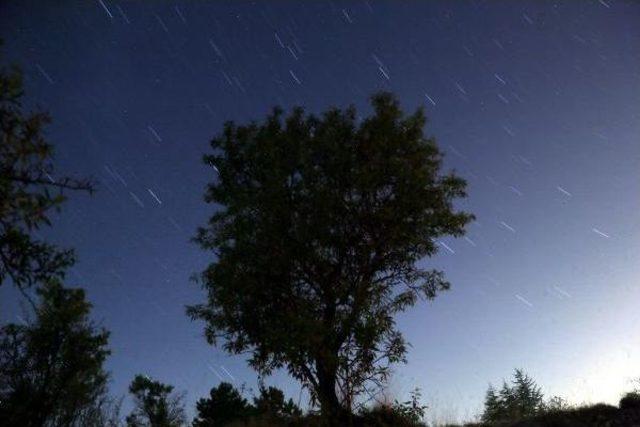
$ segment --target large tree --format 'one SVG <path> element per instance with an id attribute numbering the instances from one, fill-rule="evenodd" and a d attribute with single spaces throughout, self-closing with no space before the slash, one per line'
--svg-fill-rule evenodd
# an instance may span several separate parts
<path id="1" fill-rule="evenodd" d="M 91 305 L 85 300 L 84 290 L 64 288 L 57 280 L 51 280 L 38 288 L 37 292 L 40 298 L 33 320 L 27 324 L 9 324 L 0 329 L 0 425 L 33 427 L 48 426 L 67 426 L 74 425 L 102 406 L 105 398 L 108 375 L 102 365 L 110 352 L 107 348 L 109 332 L 96 326 L 88 319 Z"/>
<path id="2" fill-rule="evenodd" d="M 173 393 L 173 386 L 162 383 L 143 375 L 136 375 L 130 385 L 129 391 L 134 398 L 134 409 L 126 419 L 127 427 L 178 427 L 186 424 L 186 417 L 182 402 L 183 398 L 182 395 Z"/>
<path id="3" fill-rule="evenodd" d="M 58 210 L 65 199 L 64 190 L 81 190 L 92 191 L 92 183 L 86 180 L 57 176 L 52 163 L 53 146 L 45 140 L 44 129 L 50 120 L 48 114 L 41 112 L 24 112 L 21 100 L 23 93 L 21 72 L 15 68 L 0 68 L 0 285 L 8 278 L 22 291 L 35 284 L 55 277 L 62 278 L 67 267 L 74 262 L 73 250 L 63 250 L 34 236 L 34 232 L 44 225 L 50 225 L 49 217 L 52 211 Z"/>
<path id="4" fill-rule="evenodd" d="M 442 156 L 434 140 L 423 135 L 426 119 L 421 109 L 406 117 L 395 98 L 386 92 L 372 97 L 373 114 L 360 123 L 354 108 L 329 110 L 321 116 L 308 115 L 298 107 L 285 118 L 281 109 L 275 109 L 264 122 L 239 126 L 227 121 L 222 134 L 211 141 L 212 152 L 203 159 L 217 175 L 206 191 L 205 201 L 216 205 L 217 210 L 197 235 L 196 241 L 216 257 L 200 277 L 209 297 L 205 303 L 188 308 L 189 315 L 206 322 L 205 335 L 211 343 L 221 342 L 229 353 L 250 353 L 250 365 L 264 375 L 281 366 L 306 386 L 326 417 L 338 421 L 357 396 L 388 378 L 390 363 L 404 361 L 407 345 L 395 324 L 394 315 L 413 305 L 419 297 L 431 299 L 450 286 L 440 271 L 425 269 L 421 260 L 438 252 L 437 237 L 449 235 L 461 236 L 472 215 L 453 209 L 454 199 L 465 196 L 465 181 L 452 173 L 441 175 Z"/>

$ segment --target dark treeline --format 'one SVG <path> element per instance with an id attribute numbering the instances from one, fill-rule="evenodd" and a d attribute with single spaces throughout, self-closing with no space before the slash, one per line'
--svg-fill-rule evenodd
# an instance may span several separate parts
<path id="1" fill-rule="evenodd" d="M 261 382 L 253 397 L 225 382 L 212 387 L 209 395 L 197 401 L 194 420 L 188 420 L 182 393 L 169 385 L 140 374 L 131 380 L 129 391 L 134 410 L 121 415 L 121 399 L 110 396 L 105 361 L 109 356 L 109 332 L 91 321 L 91 307 L 82 288 L 66 287 L 65 274 L 75 261 L 74 250 L 60 248 L 36 237 L 38 228 L 50 225 L 49 215 L 60 208 L 68 192 L 93 192 L 93 182 L 57 175 L 53 163 L 53 147 L 42 136 L 49 117 L 43 112 L 25 113 L 21 104 L 22 84 L 20 70 L 3 68 L 0 75 L 0 284 L 16 286 L 28 304 L 23 320 L 0 328 L 0 426 L 156 426 L 422 426 L 427 410 L 417 389 L 405 403 L 381 399 L 393 364 L 406 362 L 408 344 L 395 324 L 394 315 L 408 309 L 420 299 L 432 299 L 450 287 L 442 271 L 421 269 L 416 262 L 437 253 L 436 240 L 443 236 L 462 236 L 474 215 L 454 209 L 454 202 L 465 197 L 466 182 L 455 174 L 441 172 L 442 156 L 433 138 L 424 137 L 425 117 L 422 109 L 406 116 L 393 96 L 385 92 L 372 97 L 373 115 L 357 121 L 355 108 L 331 109 L 317 117 L 297 108 L 288 115 L 276 108 L 264 121 L 243 126 L 227 122 L 222 133 L 211 142 L 211 151 L 203 158 L 213 174 L 204 201 L 216 205 L 210 220 L 198 230 L 194 241 L 211 254 L 212 263 L 196 278 L 207 292 L 206 301 L 189 307 L 186 314 L 204 324 L 205 340 L 233 354 L 249 354 L 248 363 L 261 379 L 282 368 L 309 393 L 304 409 L 278 389 Z M 629 425 L 640 420 L 640 392 L 626 393 L 618 407 L 604 405 L 576 408 L 557 396 L 546 400 L 536 383 L 521 370 L 516 370 L 513 381 L 487 391 L 484 408 L 477 425 Z"/>

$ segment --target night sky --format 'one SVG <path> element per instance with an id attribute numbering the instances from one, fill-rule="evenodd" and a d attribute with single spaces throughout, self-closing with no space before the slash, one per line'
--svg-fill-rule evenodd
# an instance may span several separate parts
<path id="1" fill-rule="evenodd" d="M 20 64 L 25 74 L 26 106 L 48 110 L 54 119 L 46 134 L 56 148 L 56 169 L 69 175 L 93 177 L 99 185 L 96 195 L 74 194 L 45 236 L 55 243 L 76 248 L 79 261 L 68 276 L 68 284 L 85 287 L 94 306 L 93 317 L 111 331 L 112 393 L 121 396 L 135 373 L 144 373 L 185 390 L 190 413 L 194 402 L 222 380 L 254 386 L 256 377 L 240 357 L 229 357 L 204 342 L 201 325 L 186 318 L 184 305 L 203 301 L 204 293 L 188 279 L 213 259 L 189 240 L 215 209 L 203 202 L 204 186 L 216 176 L 200 160 L 226 119 L 241 122 L 263 118 L 273 106 L 304 106 L 310 113 L 354 103 L 361 115 L 369 114 L 368 97 L 378 89 L 395 92 L 407 112 L 423 105 L 429 118 L 426 133 L 435 137 L 446 155 L 445 165 L 469 180 L 469 198 L 459 205 L 477 215 L 465 238 L 442 240 L 440 254 L 424 263 L 445 271 L 453 288 L 430 303 L 421 303 L 398 318 L 411 345 L 407 365 L 398 366 L 391 385 L 392 395 L 402 397 L 415 386 L 421 387 L 434 416 L 467 418 L 478 413 L 488 382 L 499 383 L 520 366 L 536 379 L 547 395 L 559 394 L 573 401 L 616 401 L 640 368 L 640 3 L 610 0 L 553 2 L 204 2 L 87 0 L 74 2 L 5 1 L 0 4 L 0 37 L 4 40 L 2 62 Z M 0 287 L 0 321 L 16 321 L 22 310 L 12 286 Z M 300 386 L 280 373 L 267 381 L 298 400 Z"/>

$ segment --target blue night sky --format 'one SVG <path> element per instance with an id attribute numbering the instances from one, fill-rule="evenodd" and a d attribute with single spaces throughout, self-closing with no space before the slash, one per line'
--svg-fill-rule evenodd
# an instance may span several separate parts
<path id="1" fill-rule="evenodd" d="M 0 6 L 0 36 L 4 41 L 2 62 L 20 64 L 25 74 L 26 106 L 47 109 L 54 119 L 46 134 L 56 148 L 57 169 L 67 174 L 93 176 L 99 184 L 96 195 L 74 194 L 46 235 L 55 242 L 76 248 L 79 261 L 68 276 L 69 284 L 85 287 L 94 306 L 94 318 L 111 331 L 112 393 L 122 396 L 135 373 L 145 373 L 186 391 L 188 408 L 222 379 L 254 386 L 256 377 L 240 357 L 229 357 L 204 342 L 201 324 L 188 320 L 183 307 L 203 300 L 203 292 L 188 279 L 213 259 L 189 240 L 215 209 L 201 201 L 205 184 L 216 176 L 201 164 L 201 157 L 225 120 L 261 119 L 276 103 L 287 109 L 298 104 L 313 112 L 354 103 L 362 115 L 369 114 L 368 96 L 379 89 L 396 93 L 407 112 L 423 105 L 429 118 L 426 133 L 435 136 L 446 155 L 446 164 L 469 181 L 469 197 L 461 206 L 477 215 L 465 239 L 443 239 L 438 257 L 423 261 L 446 272 L 453 288 L 428 304 L 423 302 L 398 318 L 411 346 L 407 365 L 397 367 L 390 394 L 401 397 L 415 386 L 421 387 L 434 416 L 468 418 L 478 413 L 488 382 L 499 383 L 520 366 L 536 379 L 547 395 L 559 394 L 573 401 L 616 401 L 640 372 L 640 24 L 640 4 L 626 1 L 446 2 L 279 2 L 131 1 L 98 0 L 69 2 L 5 1 Z M 20 300 L 10 285 L 0 287 L 0 321 L 17 321 Z M 267 381 L 297 400 L 300 386 L 280 373 Z"/>

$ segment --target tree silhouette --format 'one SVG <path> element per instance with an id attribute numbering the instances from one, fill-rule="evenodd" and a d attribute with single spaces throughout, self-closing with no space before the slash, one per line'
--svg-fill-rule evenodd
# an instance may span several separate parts
<path id="1" fill-rule="evenodd" d="M 103 329 L 97 329 L 88 318 L 91 306 L 86 300 L 83 289 L 65 289 L 57 280 L 52 280 L 37 289 L 40 300 L 35 312 L 35 320 L 28 324 L 9 324 L 0 329 L 0 425 L 11 426 L 41 426 L 45 425 L 66 426 L 74 425 L 97 407 L 105 396 L 108 375 L 103 368 L 103 363 L 110 352 L 107 347 L 109 333 Z"/>
<path id="2" fill-rule="evenodd" d="M 515 369 L 513 385 L 511 389 L 514 396 L 513 401 L 516 417 L 525 418 L 533 416 L 539 413 L 545 409 L 545 404 L 543 400 L 543 394 L 533 379 L 527 375 L 520 369 Z"/>
<path id="3" fill-rule="evenodd" d="M 93 191 L 93 185 L 88 181 L 56 176 L 52 162 L 53 146 L 44 140 L 43 129 L 51 120 L 44 112 L 24 113 L 21 105 L 22 89 L 22 75 L 16 67 L 10 69 L 0 68 L 0 146 L 0 286 L 8 277 L 25 295 L 25 289 L 37 283 L 54 278 L 63 278 L 65 269 L 74 262 L 73 250 L 62 250 L 53 245 L 35 238 L 32 233 L 44 225 L 50 225 L 49 214 L 58 209 L 65 199 L 63 190 L 78 190 Z"/>
<path id="4" fill-rule="evenodd" d="M 185 425 L 186 421 L 186 417 L 182 403 L 182 396 L 173 393 L 173 386 L 161 383 L 143 375 L 136 375 L 129 387 L 129 392 L 134 396 L 134 409 L 126 419 L 127 426 L 132 427 L 140 427 L 144 426 L 153 427 L 177 427 Z"/>
<path id="5" fill-rule="evenodd" d="M 481 418 L 483 422 L 488 423 L 501 419 L 504 415 L 502 412 L 502 401 L 496 392 L 495 388 L 490 384 L 485 396 L 484 411 Z"/>
<path id="6" fill-rule="evenodd" d="M 232 384 L 225 382 L 221 382 L 217 387 L 213 387 L 210 391 L 209 397 L 199 399 L 196 404 L 197 415 L 193 422 L 193 427 L 209 427 L 222 426 L 236 420 L 241 420 L 249 418 L 253 412 L 251 406 L 246 399 L 241 396 L 240 392 L 234 388 Z"/>
<path id="7" fill-rule="evenodd" d="M 625 393 L 623 397 L 620 399 L 619 406 L 622 409 L 633 409 L 640 410 L 640 392 L 634 391 Z"/>
<path id="8" fill-rule="evenodd" d="M 122 397 L 117 399 L 116 399 L 106 395 L 98 399 L 89 407 L 83 411 L 74 425 L 76 426 L 89 427 L 122 427 L 121 413 Z"/>
<path id="9" fill-rule="evenodd" d="M 296 405 L 292 399 L 285 401 L 284 394 L 280 389 L 272 386 L 266 387 L 261 383 L 258 396 L 254 398 L 253 404 L 256 412 L 259 416 L 274 423 L 279 422 L 281 423 L 301 417 L 302 413 L 301 409 Z"/>
<path id="10" fill-rule="evenodd" d="M 302 416 L 302 411 L 291 399 L 285 400 L 283 391 L 275 387 L 266 387 L 260 383 L 259 395 L 254 397 L 252 406 L 230 383 L 224 382 L 212 388 L 208 398 L 200 398 L 196 404 L 197 416 L 193 422 L 193 427 L 213 427 L 236 423 L 249 423 L 253 420 L 271 425 L 285 425 L 289 422 L 298 419 Z"/>
<path id="11" fill-rule="evenodd" d="M 359 123 L 354 108 L 329 110 L 320 117 L 306 114 L 298 107 L 285 119 L 281 110 L 276 108 L 263 124 L 252 123 L 242 127 L 228 121 L 222 134 L 211 142 L 212 152 L 203 159 L 217 175 L 206 191 L 205 201 L 220 205 L 205 227 L 200 228 L 195 240 L 205 249 L 213 252 L 217 259 L 199 276 L 208 293 L 208 302 L 188 308 L 189 316 L 206 321 L 205 334 L 212 345 L 221 340 L 228 353 L 251 353 L 249 364 L 263 375 L 283 366 L 309 390 L 313 402 L 319 402 L 324 416 L 338 423 L 354 398 L 369 388 L 381 385 L 389 376 L 389 364 L 404 361 L 408 346 L 395 325 L 394 315 L 415 304 L 418 297 L 432 298 L 450 286 L 440 271 L 422 269 L 417 262 L 438 252 L 436 238 L 446 235 L 460 236 L 473 216 L 453 209 L 453 200 L 465 196 L 465 181 L 453 174 L 440 175 L 441 155 L 433 139 L 422 136 L 425 119 L 422 109 L 406 117 L 393 96 L 383 92 L 372 97 L 373 115 Z"/>
<path id="12" fill-rule="evenodd" d="M 497 394 L 494 388 L 490 385 L 487 391 L 485 399 L 485 407 L 481 418 L 483 422 L 488 423 L 511 422 L 526 418 L 529 418 L 544 412 L 547 408 L 543 399 L 543 394 L 533 379 L 526 374 L 520 369 L 515 369 L 514 376 L 511 387 L 505 380 L 501 389 Z M 550 402 L 554 405 L 560 403 L 556 400 Z"/>

